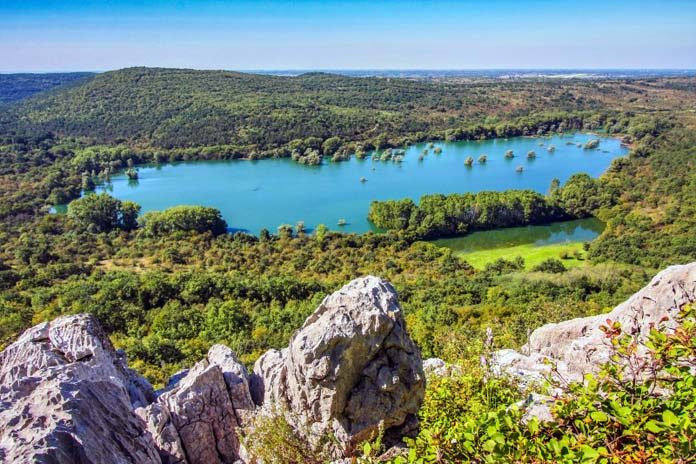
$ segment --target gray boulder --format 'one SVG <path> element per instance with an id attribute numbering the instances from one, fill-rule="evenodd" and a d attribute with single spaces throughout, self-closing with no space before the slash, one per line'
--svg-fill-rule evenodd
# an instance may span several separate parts
<path id="1" fill-rule="evenodd" d="M 353 456 L 356 445 L 383 429 L 387 443 L 415 430 L 417 413 L 424 396 L 425 379 L 419 351 L 408 336 L 394 289 L 387 283 L 373 276 L 353 281 L 326 299 L 293 337 L 287 349 L 269 351 L 257 361 L 252 377 L 230 349 L 222 345 L 212 346 L 206 358 L 188 370 L 177 373 L 157 396 L 147 381 L 126 367 L 124 355 L 114 350 L 103 330 L 91 315 L 66 316 L 30 329 L 0 354 L 0 462 L 185 464 L 250 462 L 237 433 L 252 422 L 262 403 L 264 412 L 283 411 L 290 424 L 319 453 L 321 445 L 330 437 L 330 456 Z"/>
<path id="2" fill-rule="evenodd" d="M 439 358 L 429 358 L 423 361 L 423 369 L 426 375 L 445 376 L 447 373 L 447 365 L 445 361 Z"/>
<path id="3" fill-rule="evenodd" d="M 234 352 L 226 346 L 221 344 L 218 344 L 211 347 L 207 355 L 208 363 L 219 368 L 223 376 L 226 387 L 232 403 L 237 420 L 242 425 L 251 418 L 255 412 L 256 406 L 251 396 L 250 389 L 250 377 L 246 368 L 239 360 Z"/>
<path id="4" fill-rule="evenodd" d="M 255 409 L 249 390 L 249 377 L 245 367 L 240 363 L 233 351 L 223 345 L 215 345 L 209 351 L 206 359 L 199 362 L 182 376 L 180 372 L 154 403 L 143 409 L 138 410 L 159 450 L 162 462 L 166 464 L 195 464 L 232 463 L 239 460 L 244 454 L 237 435 L 244 422 L 249 420 Z"/>
<path id="5" fill-rule="evenodd" d="M 461 366 L 447 363 L 443 360 L 439 358 L 429 358 L 423 361 L 423 367 L 426 377 L 445 377 L 455 375 L 461 375 L 462 371 Z"/>
<path id="6" fill-rule="evenodd" d="M 287 349 L 269 351 L 256 362 L 252 382 L 252 397 L 268 411 L 284 414 L 288 423 L 314 447 L 326 450 L 335 458 L 354 455 L 355 446 L 382 428 L 388 436 L 399 437 L 403 433 L 414 428 L 417 413 L 424 397 L 425 381 L 420 352 L 408 335 L 394 288 L 388 283 L 376 277 L 369 276 L 354 280 L 324 300 L 291 339 Z"/>
<path id="7" fill-rule="evenodd" d="M 632 335 L 639 341 L 646 341 L 652 328 L 660 327 L 666 330 L 673 330 L 677 325 L 677 316 L 685 305 L 696 301 L 696 262 L 688 264 L 669 267 L 657 274 L 649 284 L 608 313 L 596 316 L 574 319 L 558 323 L 544 325 L 532 333 L 527 344 L 520 349 L 521 353 L 509 349 L 496 352 L 490 362 L 495 372 L 508 374 L 518 377 L 525 383 L 540 381 L 552 375 L 550 366 L 546 361 L 550 360 L 558 369 L 553 375 L 559 375 L 566 381 L 581 381 L 585 373 L 596 373 L 599 367 L 609 361 L 612 352 L 610 343 L 600 327 L 607 324 L 607 320 L 620 323 L 623 331 Z M 643 354 L 644 347 L 640 346 L 637 355 Z"/>
<path id="8" fill-rule="evenodd" d="M 152 439 L 143 431 L 144 425 L 134 412 L 134 408 L 146 404 L 154 398 L 153 390 L 146 381 L 126 368 L 122 356 L 114 350 L 108 338 L 92 315 L 82 315 L 61 317 L 49 323 L 44 323 L 27 330 L 17 341 L 0 353 L 0 462 L 99 463 L 161 463 Z"/>

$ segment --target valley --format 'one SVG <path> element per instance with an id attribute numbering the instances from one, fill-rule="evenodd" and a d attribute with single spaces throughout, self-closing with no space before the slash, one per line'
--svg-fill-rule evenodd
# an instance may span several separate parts
<path id="1" fill-rule="evenodd" d="M 210 348 L 222 343 L 235 353 L 236 365 L 249 369 L 266 353 L 285 347 L 326 296 L 367 275 L 380 276 L 398 302 L 410 338 L 423 358 L 436 357 L 465 368 L 463 375 L 428 380 L 419 414 L 423 431 L 410 446 L 424 455 L 447 451 L 453 463 L 473 459 L 471 450 L 429 441 L 432 433 L 451 433 L 454 443 L 468 443 L 461 428 L 447 426 L 451 421 L 477 428 L 494 412 L 505 418 L 510 404 L 523 399 L 515 386 L 491 378 L 480 362 L 482 353 L 523 347 L 533 329 L 548 323 L 600 314 L 634 294 L 664 267 L 696 260 L 696 152 L 696 125 L 688 110 L 696 100 L 693 77 L 610 77 L 598 79 L 492 78 L 430 80 L 339 76 L 315 73 L 291 77 L 210 71 L 133 68 L 99 74 L 25 98 L 0 110 L 0 348 L 8 348 L 24 330 L 48 321 L 95 321 L 113 346 L 128 357 L 128 365 L 158 389 L 167 386 L 171 376 L 207 358 Z M 277 443 L 297 451 L 303 462 L 320 462 L 280 417 L 254 436 L 255 452 L 273 454 Z M 574 457 L 583 451 L 572 430 L 555 426 L 529 438 L 541 448 L 549 436 L 564 436 Z M 486 440 L 469 443 L 478 455 L 497 456 Z M 501 441 L 507 453 L 527 450 Z M 597 444 L 610 432 L 597 430 Z M 367 463 L 375 457 L 361 449 Z M 582 390 L 578 402 L 593 393 Z"/>

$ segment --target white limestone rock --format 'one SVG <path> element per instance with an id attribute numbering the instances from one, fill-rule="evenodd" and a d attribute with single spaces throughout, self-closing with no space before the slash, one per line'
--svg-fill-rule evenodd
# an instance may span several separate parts
<path id="1" fill-rule="evenodd" d="M 502 350 L 492 354 L 491 365 L 494 373 L 514 375 L 525 384 L 541 382 L 559 374 L 565 382 L 583 380 L 585 374 L 594 373 L 609 360 L 612 352 L 610 343 L 600 327 L 607 324 L 607 320 L 620 323 L 623 331 L 632 335 L 639 341 L 646 341 L 652 328 L 672 330 L 677 326 L 677 316 L 685 305 L 696 301 L 696 262 L 669 267 L 657 274 L 649 284 L 608 313 L 596 316 L 574 319 L 558 323 L 544 325 L 532 333 L 527 344 L 520 349 L 521 353 L 511 350 Z M 643 355 L 644 347 L 640 346 L 637 355 Z M 545 409 L 541 403 L 536 402 L 539 411 Z M 551 365 L 555 365 L 557 372 L 552 372 Z"/>
<path id="2" fill-rule="evenodd" d="M 326 298 L 291 339 L 289 347 L 281 351 L 271 349 L 255 363 L 252 385 L 253 396 L 266 410 L 283 411 L 288 422 L 315 447 L 327 445 L 321 440 L 331 436 L 337 443 L 330 453 L 336 458 L 353 455 L 358 444 L 382 427 L 389 436 L 398 437 L 405 428 L 413 430 L 416 415 L 424 397 L 425 379 L 419 350 L 407 334 L 403 316 L 398 304 L 396 292 L 390 284 L 376 277 L 368 276 L 353 281 Z"/>
<path id="3" fill-rule="evenodd" d="M 124 360 L 115 350 L 94 317 L 87 314 L 61 317 L 49 323 L 43 323 L 29 329 L 14 343 L 0 353 L 0 462 L 48 462 L 62 464 L 95 462 L 156 464 L 161 463 L 154 443 L 144 431 L 144 425 L 134 411 L 135 407 L 146 404 L 154 398 L 154 393 L 147 382 L 125 367 Z"/>

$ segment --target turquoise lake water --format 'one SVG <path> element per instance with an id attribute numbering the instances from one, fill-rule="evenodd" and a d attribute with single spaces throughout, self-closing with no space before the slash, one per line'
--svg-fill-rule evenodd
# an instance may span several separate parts
<path id="1" fill-rule="evenodd" d="M 599 149 L 587 150 L 577 146 L 598 136 L 578 133 L 544 138 L 518 138 L 468 142 L 435 142 L 434 146 L 443 149 L 439 155 L 431 148 L 422 161 L 417 160 L 428 144 L 418 144 L 407 148 L 402 162 L 352 159 L 338 164 L 326 160 L 322 166 L 303 166 L 289 159 L 282 159 L 184 162 L 140 167 L 138 182 L 129 181 L 124 174 L 113 176 L 110 183 L 98 187 L 98 191 L 107 191 L 116 198 L 135 201 L 142 206 L 142 211 L 160 210 L 182 204 L 210 206 L 219 209 L 232 230 L 243 230 L 255 233 L 264 228 L 274 232 L 280 224 L 294 224 L 302 220 L 309 231 L 322 222 L 331 229 L 349 232 L 363 232 L 375 229 L 366 219 L 371 201 L 410 197 L 417 201 L 423 194 L 476 192 L 483 190 L 529 189 L 545 193 L 554 177 L 564 182 L 572 173 L 583 172 L 596 177 L 608 168 L 612 159 L 629 153 L 617 139 L 601 138 Z M 485 164 L 475 163 L 470 168 L 463 164 L 468 155 L 476 160 L 485 153 L 488 158 Z M 536 159 L 528 160 L 526 155 L 531 149 L 537 153 Z M 515 158 L 505 159 L 506 150 L 514 150 Z M 554 154 L 546 150 L 551 144 L 557 147 Z M 340 219 L 345 219 L 346 226 L 337 226 Z M 516 172 L 516 166 L 523 166 L 523 172 Z"/>
<path id="2" fill-rule="evenodd" d="M 604 230 L 605 224 L 595 218 L 589 218 L 542 225 L 506 228 L 487 231 L 479 231 L 471 233 L 465 236 L 436 240 L 431 243 L 449 248 L 457 252 L 465 253 L 500 248 L 504 248 L 530 244 L 537 246 L 566 243 L 585 242 L 593 240 Z"/>

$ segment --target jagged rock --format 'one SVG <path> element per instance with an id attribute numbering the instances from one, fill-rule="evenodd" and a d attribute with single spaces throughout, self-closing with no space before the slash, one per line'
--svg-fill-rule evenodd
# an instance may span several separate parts
<path id="1" fill-rule="evenodd" d="M 553 415 L 551 411 L 555 401 L 554 397 L 546 395 L 542 395 L 537 393 L 530 393 L 525 400 L 520 401 L 515 405 L 523 412 L 522 421 L 526 423 L 532 418 L 536 418 L 541 422 L 548 422 L 553 421 Z"/>
<path id="2" fill-rule="evenodd" d="M 623 331 L 631 334 L 641 341 L 646 340 L 652 328 L 660 326 L 667 330 L 674 329 L 677 324 L 676 317 L 686 304 L 696 301 L 696 262 L 685 265 L 671 266 L 656 275 L 649 284 L 610 312 L 602 315 L 569 320 L 555 324 L 548 324 L 539 328 L 532 333 L 527 344 L 521 350 L 523 354 L 510 350 L 503 350 L 494 354 L 491 365 L 500 372 L 505 372 L 526 380 L 540 380 L 551 374 L 550 366 L 545 361 L 550 360 L 557 366 L 558 372 L 566 381 L 581 381 L 584 374 L 594 372 L 610 359 L 611 349 L 605 334 L 600 330 L 600 326 L 607 324 L 607 319 L 620 323 Z"/>
<path id="3" fill-rule="evenodd" d="M 250 377 L 246 368 L 238 359 L 235 353 L 225 345 L 217 344 L 210 349 L 207 355 L 208 360 L 210 364 L 218 366 L 222 372 L 225 383 L 238 420 L 242 425 L 255 413 L 256 406 L 251 396 L 250 387 Z"/>
<path id="4" fill-rule="evenodd" d="M 388 436 L 399 435 L 399 427 L 413 427 L 416 415 L 424 397 L 425 380 L 419 351 L 406 332 L 403 316 L 398 304 L 396 292 L 390 284 L 376 277 L 370 276 L 354 280 L 335 293 L 327 297 L 290 340 L 289 347 L 281 351 L 270 350 L 255 363 L 252 385 L 253 397 L 268 411 L 282 412 L 292 427 L 315 447 L 325 446 L 329 436 L 337 443 L 330 453 L 335 458 L 353 455 L 356 445 L 382 427 Z"/>
<path id="5" fill-rule="evenodd" d="M 138 412 L 146 422 L 148 430 L 156 443 L 163 463 L 170 464 L 184 464 L 233 463 L 241 458 L 240 445 L 237 435 L 238 430 L 254 411 L 255 407 L 249 391 L 249 377 L 245 367 L 238 360 L 234 352 L 224 345 L 215 345 L 209 351 L 206 359 L 198 363 L 182 377 L 182 373 L 175 374 L 176 379 L 169 382 L 168 390 L 161 394 L 156 402 Z"/>
<path id="6" fill-rule="evenodd" d="M 447 365 L 445 361 L 439 358 L 429 358 L 423 361 L 423 370 L 426 375 L 435 375 L 442 376 L 447 374 Z"/>
<path id="7" fill-rule="evenodd" d="M 353 456 L 356 445 L 382 428 L 386 445 L 417 428 L 417 412 L 423 400 L 425 383 L 423 366 L 432 373 L 450 367 L 434 358 L 422 363 L 418 349 L 407 334 L 394 289 L 384 281 L 370 276 L 355 280 L 326 298 L 291 339 L 288 348 L 268 351 L 257 362 L 251 377 L 230 349 L 220 344 L 212 347 L 206 358 L 189 370 L 177 373 L 158 397 L 146 380 L 127 368 L 124 355 L 115 350 L 92 315 L 66 316 L 31 328 L 0 354 L 0 462 L 93 463 L 169 463 L 173 464 L 232 463 L 247 459 L 236 434 L 262 406 L 266 413 L 279 412 L 315 450 L 326 444 L 332 458 Z M 510 349 L 497 352 L 487 364 L 500 373 L 507 372 L 528 381 L 540 380 L 551 372 L 545 360 L 552 360 L 566 380 L 581 380 L 583 373 L 592 372 L 609 358 L 610 349 L 600 326 L 610 319 L 641 340 L 645 340 L 651 328 L 661 324 L 668 329 L 676 327 L 676 317 L 683 306 L 696 300 L 696 263 L 671 267 L 658 274 L 650 284 L 608 314 L 547 325 L 535 330 L 521 354 Z M 518 405 L 526 410 L 526 418 L 533 416 L 548 421 L 551 397 L 533 395 Z"/>
<path id="8" fill-rule="evenodd" d="M 187 369 L 182 369 L 171 375 L 166 384 L 164 388 L 156 391 L 156 395 L 159 396 L 166 392 L 171 390 L 176 387 L 179 382 L 188 375 L 190 369 L 186 368 Z"/>
<path id="9" fill-rule="evenodd" d="M 161 449 L 170 449 L 174 451 L 171 456 L 163 455 L 163 462 L 186 462 L 190 464 L 207 463 L 232 463 L 238 458 L 237 452 L 239 445 L 236 435 L 236 430 L 239 424 L 235 416 L 234 409 L 229 397 L 220 368 L 202 360 L 194 366 L 187 375 L 175 388 L 161 396 L 150 408 L 161 409 L 165 413 L 160 413 L 164 424 L 163 430 L 175 430 L 178 438 L 174 443 L 162 443 L 166 436 L 152 434 Z M 177 449 L 179 442 L 182 449 Z"/>
<path id="10" fill-rule="evenodd" d="M 179 437 L 179 433 L 173 422 L 168 409 L 165 405 L 158 403 L 154 403 L 144 408 L 140 408 L 135 411 L 143 420 L 147 431 L 154 442 L 159 454 L 162 464 L 187 464 L 186 453 Z"/>
<path id="11" fill-rule="evenodd" d="M 260 406 L 264 404 L 266 398 L 268 398 L 267 406 L 274 401 L 275 398 L 280 398 L 283 396 L 286 371 L 284 367 L 285 360 L 287 356 L 287 348 L 280 350 L 273 349 L 269 350 L 256 361 L 251 378 L 250 387 L 252 399 L 256 404 Z"/>
<path id="12" fill-rule="evenodd" d="M 154 398 L 154 393 L 147 382 L 126 368 L 122 356 L 116 353 L 97 321 L 89 314 L 61 317 L 49 323 L 40 324 L 28 330 L 14 343 L 0 353 L 0 457 L 2 462 L 91 463 L 161 463 L 152 439 L 143 432 L 143 423 L 134 412 L 134 407 L 146 404 Z"/>
<path id="13" fill-rule="evenodd" d="M 393 287 L 375 277 L 356 280 L 325 300 L 283 351 L 269 351 L 256 365 L 258 375 L 251 378 L 230 348 L 220 345 L 212 347 L 205 360 L 175 375 L 157 397 L 148 382 L 127 368 L 123 354 L 115 351 L 95 319 L 89 315 L 67 316 L 32 328 L 0 355 L 0 460 L 10 462 L 36 461 L 57 463 L 86 462 L 199 464 L 237 462 L 246 456 L 236 434 L 256 414 L 256 402 L 293 411 L 295 429 L 312 435 L 305 438 L 315 445 L 331 434 L 340 442 L 335 455 L 350 455 L 354 446 L 382 426 L 388 439 L 406 431 L 413 431 L 417 423 L 416 414 L 424 396 L 424 377 L 418 350 L 405 332 L 404 322 Z"/>

